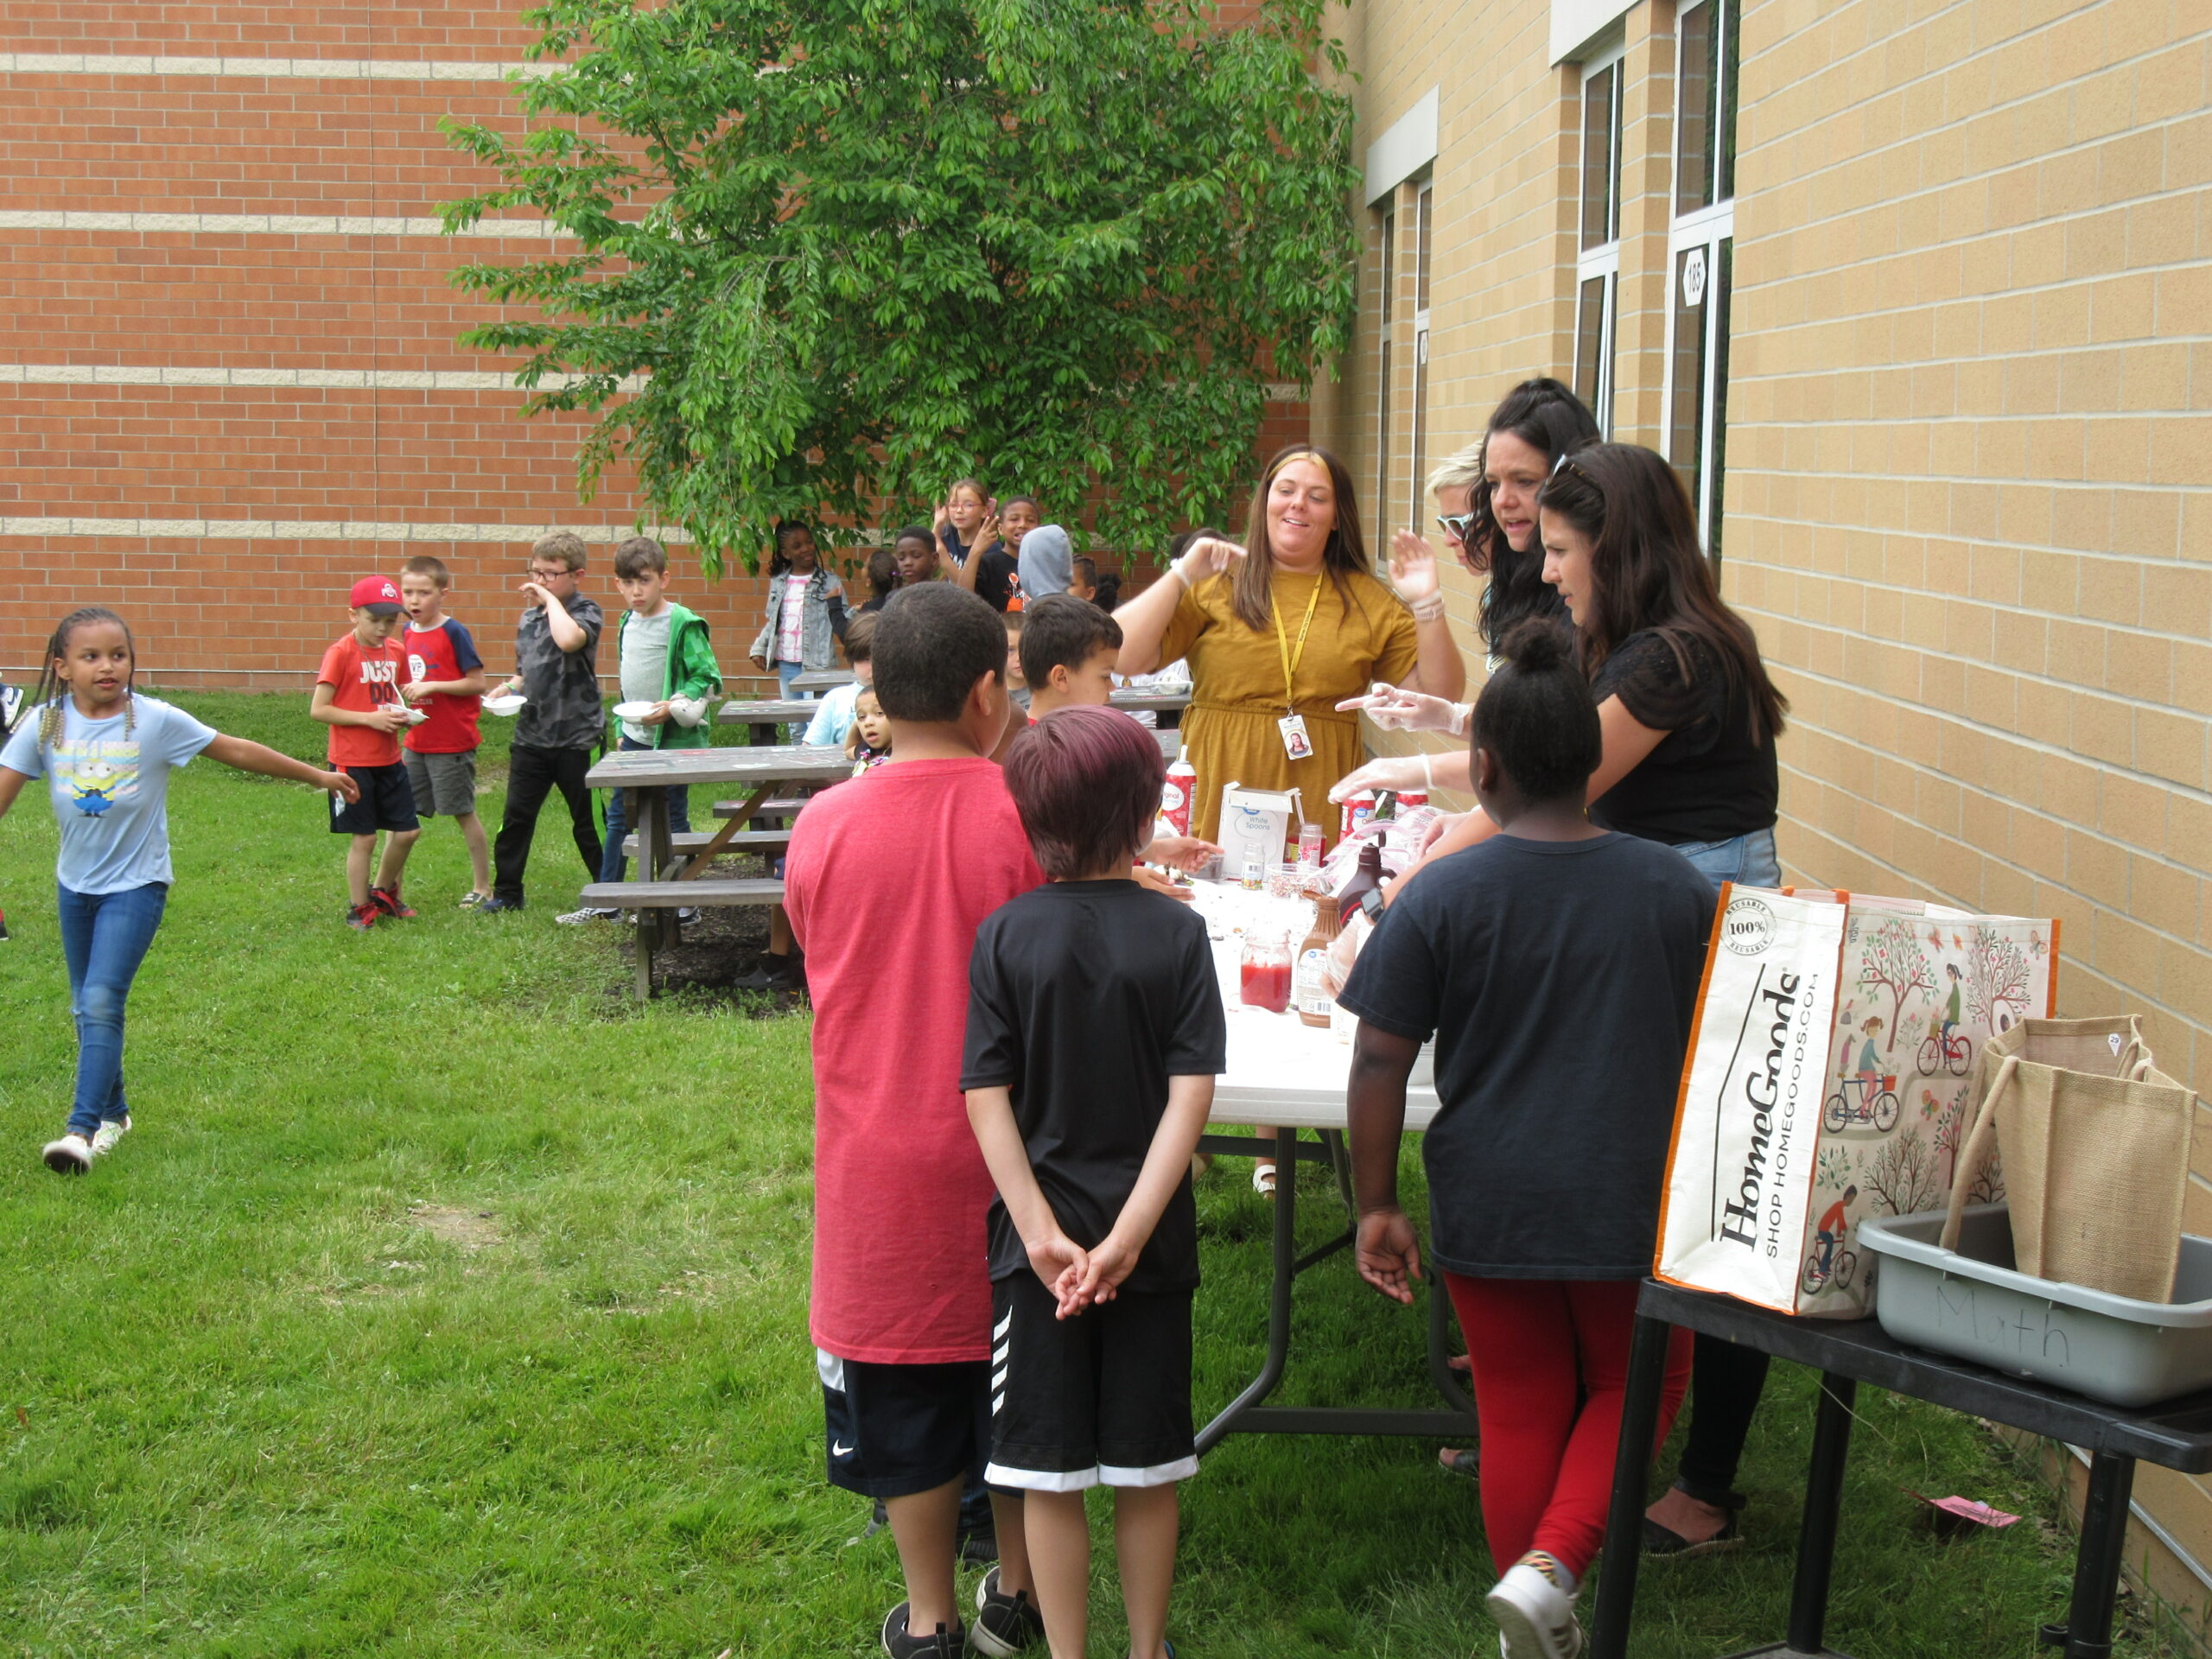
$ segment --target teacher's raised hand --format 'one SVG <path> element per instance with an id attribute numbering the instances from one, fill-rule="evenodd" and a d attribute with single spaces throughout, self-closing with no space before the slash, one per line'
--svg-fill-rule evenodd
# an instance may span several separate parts
<path id="1" fill-rule="evenodd" d="M 1193 542 L 1171 568 L 1186 588 L 1196 588 L 1199 583 L 1228 569 L 1232 562 L 1247 556 L 1246 549 L 1240 544 L 1216 537 L 1202 537 Z"/>
<path id="2" fill-rule="evenodd" d="M 1392 585 L 1404 600 L 1414 605 L 1440 593 L 1440 577 L 1434 553 L 1424 537 L 1411 529 L 1402 528 L 1393 535 L 1389 568 Z"/>

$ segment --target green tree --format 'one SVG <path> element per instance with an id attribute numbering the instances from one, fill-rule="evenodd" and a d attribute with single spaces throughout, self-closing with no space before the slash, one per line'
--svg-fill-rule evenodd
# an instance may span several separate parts
<path id="1" fill-rule="evenodd" d="M 474 264 L 455 273 L 460 287 L 537 315 L 470 330 L 464 345 L 524 356 L 525 412 L 583 410 L 598 416 L 577 458 L 586 499 L 611 465 L 634 466 L 649 512 L 693 534 L 710 575 L 734 551 L 752 568 L 779 517 L 817 514 L 854 524 L 917 516 L 963 472 L 1044 494 L 1053 514 L 1071 520 L 1094 484 L 1103 486 L 1094 531 L 1110 545 L 1154 547 L 1180 525 L 1218 516 L 1249 475 L 1268 378 L 1310 384 L 1316 365 L 1346 346 L 1356 300 L 1350 102 L 1315 75 L 1344 69 L 1340 45 L 1324 33 L 1325 0 L 1264 0 L 1233 30 L 1200 0 L 558 0 L 529 13 L 541 56 L 574 60 L 517 86 L 529 123 L 519 138 L 480 125 L 452 127 L 451 140 L 499 171 L 501 185 L 443 210 L 450 231 L 499 209 L 531 207 L 579 240 L 581 250 L 519 264 Z"/>

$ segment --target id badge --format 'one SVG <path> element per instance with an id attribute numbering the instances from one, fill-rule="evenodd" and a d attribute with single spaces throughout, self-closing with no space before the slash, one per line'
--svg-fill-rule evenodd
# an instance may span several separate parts
<path id="1" fill-rule="evenodd" d="M 1294 712 L 1278 721 L 1278 726 L 1287 757 L 1294 761 L 1309 758 L 1313 752 L 1303 715 Z"/>

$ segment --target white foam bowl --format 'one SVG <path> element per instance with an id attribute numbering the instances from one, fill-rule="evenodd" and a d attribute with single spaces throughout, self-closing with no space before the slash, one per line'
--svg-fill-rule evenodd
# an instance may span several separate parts
<path id="1" fill-rule="evenodd" d="M 483 698 L 481 707 L 485 711 L 500 716 L 514 715 L 527 701 L 527 697 L 520 693 L 510 696 Z"/>

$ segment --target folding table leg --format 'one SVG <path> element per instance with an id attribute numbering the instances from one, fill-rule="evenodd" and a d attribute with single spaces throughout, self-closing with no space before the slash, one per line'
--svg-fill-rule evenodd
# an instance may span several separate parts
<path id="1" fill-rule="evenodd" d="M 2111 1637 L 2119 1573 L 2122 1563 L 2135 1459 L 2100 1451 L 2093 1453 L 2078 1544 L 2071 1603 L 2063 1649 L 2065 1659 L 2106 1659 L 2112 1649 Z"/>
<path id="2" fill-rule="evenodd" d="M 1246 1410 L 1265 1400 L 1280 1382 L 1287 1363 L 1297 1253 L 1294 1225 L 1296 1131 L 1284 1130 L 1276 1147 L 1278 1176 L 1274 1200 L 1273 1262 L 1266 1357 L 1260 1374 L 1196 1436 L 1196 1452 L 1203 1456 L 1236 1427 L 1237 1420 Z"/>
<path id="3" fill-rule="evenodd" d="M 1826 1608 L 1829 1595 L 1857 1382 L 1832 1373 L 1822 1374 L 1792 1594 L 1787 1652 L 1816 1656 L 1827 1652 L 1823 1642 Z"/>
<path id="4" fill-rule="evenodd" d="M 1590 1659 L 1625 1659 L 1643 1544 L 1643 1526 L 1648 1475 L 1661 1407 L 1672 1327 L 1662 1320 L 1639 1315 L 1636 1323 L 1625 1385 L 1607 1529 L 1589 1650 Z"/>

